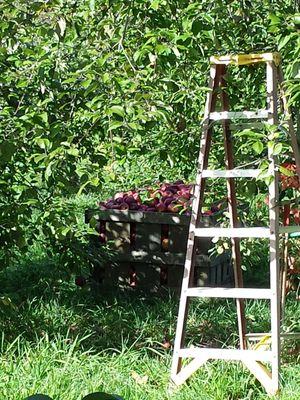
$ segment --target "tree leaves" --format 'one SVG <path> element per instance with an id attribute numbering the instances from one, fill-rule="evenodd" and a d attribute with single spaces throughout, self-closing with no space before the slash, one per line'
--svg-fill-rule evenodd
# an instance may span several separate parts
<path id="1" fill-rule="evenodd" d="M 74 2 L 56 2 L 54 7 L 40 3 L 22 1 L 22 8 L 6 1 L 0 4 L 0 11 L 4 11 L 5 19 L 0 22 L 1 39 L 0 56 L 1 63 L 0 132 L 0 164 L 1 168 L 0 195 L 0 217 L 5 218 L 5 232 L 0 230 L 0 239 L 7 244 L 7 254 L 11 254 L 10 248 L 16 245 L 19 228 L 32 240 L 42 231 L 46 232 L 53 246 L 60 246 L 61 232 L 75 220 L 74 212 L 66 205 L 68 197 L 92 191 L 98 192 L 102 181 L 108 188 L 113 180 L 122 186 L 139 185 L 161 178 L 192 177 L 199 146 L 199 124 L 204 108 L 210 55 L 217 53 L 276 49 L 278 42 L 285 59 L 284 65 L 291 80 L 288 84 L 294 106 L 300 102 L 298 75 L 299 53 L 298 34 L 292 21 L 294 0 L 281 0 L 271 4 L 255 0 L 247 10 L 241 7 L 241 1 L 233 0 L 225 8 L 209 0 L 189 2 L 144 1 L 128 2 L 120 1 L 101 2 L 79 0 L 74 8 Z M 235 86 L 243 86 L 243 97 L 231 92 L 232 108 L 248 96 L 257 108 L 260 103 L 258 74 L 254 86 L 242 78 Z M 262 145 L 268 142 L 264 137 L 252 132 L 249 145 L 240 149 L 239 156 L 246 158 L 248 152 L 264 155 Z M 276 140 L 272 151 L 279 155 L 282 149 Z M 39 224 L 32 224 L 33 216 L 39 220 Z"/>

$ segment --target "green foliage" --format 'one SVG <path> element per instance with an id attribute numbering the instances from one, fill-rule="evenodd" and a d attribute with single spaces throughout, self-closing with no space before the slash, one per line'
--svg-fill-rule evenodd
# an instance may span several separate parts
<path id="1" fill-rule="evenodd" d="M 0 86 L 0 221 L 1 264 L 7 262 L 17 247 L 23 251 L 38 239 L 44 241 L 44 246 L 66 256 L 66 250 L 83 243 L 85 231 L 80 231 L 76 222 L 77 215 L 68 199 L 89 192 L 107 191 L 107 188 L 137 186 L 157 180 L 180 178 L 192 179 L 198 150 L 199 126 L 203 113 L 209 56 L 215 53 L 281 50 L 284 57 L 293 104 L 299 105 L 299 33 L 294 15 L 297 11 L 295 1 L 231 1 L 224 7 L 224 1 L 150 1 L 72 0 L 65 2 L 57 0 L 40 1 L 8 0 L 0 3 L 0 63 L 1 67 Z M 244 94 L 249 96 L 255 108 L 259 103 L 257 91 L 261 92 L 258 73 L 254 85 L 239 76 L 236 87 L 246 83 Z M 262 151 L 260 142 L 255 142 L 252 149 L 258 154 Z M 233 103 L 240 101 L 240 96 L 232 93 Z M 74 266 L 80 261 L 75 258 L 72 262 Z"/>

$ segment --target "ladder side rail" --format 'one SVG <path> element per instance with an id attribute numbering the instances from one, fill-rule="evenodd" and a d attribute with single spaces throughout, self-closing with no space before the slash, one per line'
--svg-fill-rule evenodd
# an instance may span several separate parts
<path id="1" fill-rule="evenodd" d="M 206 168 L 212 133 L 212 128 L 209 124 L 209 114 L 215 107 L 217 94 L 216 89 L 219 84 L 219 80 L 220 76 L 219 71 L 219 67 L 212 65 L 210 69 L 209 92 L 207 95 L 202 131 L 202 135 L 200 143 L 200 149 L 197 168 L 198 168 L 196 183 L 193 194 L 194 198 L 192 206 L 192 212 L 188 239 L 186 256 L 179 307 L 172 362 L 171 371 L 171 377 L 175 382 L 177 374 L 178 374 L 182 367 L 182 357 L 179 357 L 178 352 L 184 343 L 187 317 L 190 299 L 186 296 L 185 291 L 190 284 L 191 279 L 193 279 L 194 274 L 195 230 L 199 213 L 200 215 L 200 202 L 203 197 L 204 189 L 204 180 L 202 177 L 202 170 Z"/>
<path id="2" fill-rule="evenodd" d="M 270 231 L 270 286 L 272 294 L 271 303 L 271 324 L 272 346 L 272 379 L 273 391 L 277 392 L 279 388 L 280 358 L 280 298 L 279 277 L 280 273 L 279 258 L 279 209 L 277 205 L 277 201 L 279 196 L 278 189 L 278 174 L 276 166 L 276 158 L 273 154 L 272 149 L 268 148 L 268 156 L 270 165 L 269 169 L 274 178 L 269 185 L 269 209 Z M 270 112 L 268 120 L 268 123 L 272 125 L 278 124 L 277 105 L 278 100 L 277 95 L 277 69 L 273 62 L 266 62 L 267 90 L 267 94 L 268 108 Z"/>
<path id="3" fill-rule="evenodd" d="M 240 238 L 231 238 L 233 264 L 235 287 L 239 288 L 243 286 L 243 279 L 241 265 Z M 233 178 L 227 178 L 228 206 L 230 218 L 230 224 L 232 228 L 238 228 L 237 198 L 236 197 L 235 182 Z M 225 153 L 225 162 L 227 170 L 234 170 L 234 164 L 232 138 L 229 122 L 227 119 L 222 121 L 223 130 Z M 246 328 L 245 311 L 244 300 L 238 298 L 236 301 L 239 337 L 240 341 L 240 349 L 246 349 L 246 342 L 245 338 Z M 226 86 L 226 81 L 225 77 L 226 71 L 226 66 L 222 64 L 222 70 L 221 85 L 222 89 L 221 94 L 222 111 L 227 112 L 229 111 L 229 100 L 228 95 L 224 89 Z"/>

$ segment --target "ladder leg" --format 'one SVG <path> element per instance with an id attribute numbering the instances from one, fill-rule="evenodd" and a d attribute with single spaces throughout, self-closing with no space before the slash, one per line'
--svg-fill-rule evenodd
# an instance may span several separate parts
<path id="1" fill-rule="evenodd" d="M 276 170 L 276 158 L 273 154 L 271 148 L 267 151 L 269 152 L 268 156 L 270 165 L 270 171 L 274 179 L 269 185 L 269 208 L 270 230 L 270 285 L 272 293 L 271 304 L 271 323 L 272 345 L 272 381 L 273 391 L 275 392 L 279 390 L 280 356 L 280 297 L 279 276 L 280 272 L 279 259 L 279 209 L 275 199 L 278 199 L 278 173 Z M 267 62 L 267 89 L 269 112 L 268 123 L 272 125 L 278 123 L 277 108 L 277 84 L 275 84 L 277 76 L 276 68 L 273 62 Z"/>
<path id="2" fill-rule="evenodd" d="M 204 180 L 202 177 L 202 170 L 206 168 L 211 140 L 212 129 L 209 125 L 209 113 L 215 108 L 216 98 L 216 89 L 219 83 L 219 68 L 213 65 L 211 66 L 209 88 L 212 90 L 208 93 L 204 117 L 203 132 L 200 144 L 200 150 L 198 162 L 198 167 L 196 183 L 194 191 L 194 196 L 187 248 L 186 260 L 185 262 L 184 271 L 177 323 L 172 364 L 171 369 L 171 378 L 176 384 L 176 375 L 180 372 L 182 365 L 182 359 L 177 355 L 184 342 L 187 317 L 189 305 L 189 300 L 184 292 L 192 283 L 194 272 L 195 238 L 194 232 L 198 221 L 201 210 L 201 203 L 204 191 Z"/>
<path id="3" fill-rule="evenodd" d="M 283 240 L 282 262 L 281 275 L 280 283 L 281 291 L 281 323 L 285 322 L 284 321 L 285 310 L 286 290 L 287 276 L 289 259 L 288 252 L 289 248 L 288 243 L 289 242 L 288 237 L 288 233 L 285 233 Z"/>
<path id="4" fill-rule="evenodd" d="M 194 193 L 195 198 L 193 202 L 193 205 L 190 230 L 188 239 L 186 256 L 180 301 L 178 315 L 177 325 L 175 338 L 173 359 L 171 369 L 171 377 L 176 384 L 176 376 L 181 369 L 182 365 L 181 364 L 182 361 L 178 354 L 179 349 L 183 346 L 184 342 L 187 317 L 189 305 L 189 300 L 184 292 L 192 283 L 194 275 L 194 266 L 195 240 L 194 231 L 200 211 L 200 199 L 203 195 L 204 189 L 204 179 L 202 179 L 201 174 L 196 183 Z M 201 153 L 203 150 L 203 160 L 200 160 L 200 166 L 203 161 L 208 160 L 208 155 L 211 138 L 210 140 L 211 133 L 207 128 L 204 132 L 201 142 Z"/>
<path id="5" fill-rule="evenodd" d="M 241 265 L 240 238 L 232 238 L 232 252 L 234 267 L 234 273 L 235 287 L 243 287 L 243 279 Z M 235 183 L 233 178 L 227 179 L 228 203 L 230 218 L 230 223 L 232 228 L 238 227 L 237 201 L 236 196 Z M 233 150 L 230 128 L 228 120 L 222 121 L 224 139 L 225 153 L 226 169 L 234 169 Z M 246 332 L 246 325 L 244 305 L 244 301 L 241 299 L 236 299 L 237 310 L 238 326 L 240 342 L 240 348 L 245 350 L 246 346 L 245 334 Z M 221 95 L 222 111 L 229 111 L 229 101 L 227 93 L 222 89 Z M 225 65 L 222 65 L 222 71 L 221 85 L 223 89 L 226 86 L 225 74 L 226 70 Z"/>

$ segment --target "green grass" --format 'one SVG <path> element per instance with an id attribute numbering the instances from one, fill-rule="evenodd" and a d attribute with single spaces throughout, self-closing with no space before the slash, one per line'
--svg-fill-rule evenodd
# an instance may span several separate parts
<path id="1" fill-rule="evenodd" d="M 130 294 L 114 293 L 106 294 L 87 288 L 79 289 L 73 282 L 73 277 L 60 270 L 55 260 L 34 262 L 24 260 L 18 265 L 0 273 L 1 296 L 9 297 L 12 303 L 0 302 L 0 327 L 2 334 L 0 360 L 0 399 L 21 400 L 33 393 L 45 393 L 57 400 L 79 400 L 85 395 L 94 391 L 104 391 L 121 395 L 127 400 L 162 400 L 166 399 L 195 400 L 258 400 L 267 398 L 259 383 L 239 364 L 222 362 L 212 362 L 205 365 L 182 387 L 169 392 L 169 376 L 172 351 L 161 346 L 165 338 L 173 342 L 179 299 L 168 294 L 163 298 Z M 193 301 L 188 325 L 187 342 L 193 344 L 206 343 L 213 346 L 233 346 L 237 344 L 235 309 L 234 304 L 228 301 Z M 283 384 L 281 400 L 295 400 L 300 398 L 300 369 L 295 351 L 297 343 L 290 343 L 283 350 L 282 380 Z M 247 305 L 248 328 L 251 332 L 269 329 L 268 304 L 264 301 L 249 301 Z M 300 312 L 296 302 L 291 295 L 287 305 L 285 329 L 299 330 Z M 146 384 L 139 382 L 134 373 L 147 378 Z"/>

